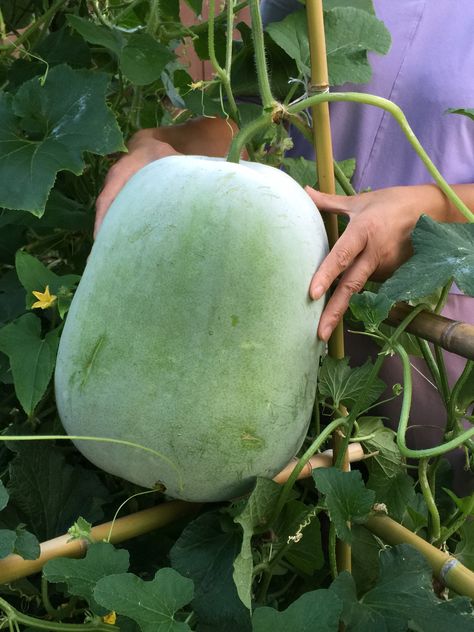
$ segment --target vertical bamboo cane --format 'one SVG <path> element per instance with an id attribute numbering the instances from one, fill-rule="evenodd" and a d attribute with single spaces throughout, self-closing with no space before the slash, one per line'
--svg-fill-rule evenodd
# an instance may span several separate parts
<path id="1" fill-rule="evenodd" d="M 322 0 L 306 0 L 311 67 L 311 81 L 310 90 L 312 94 L 327 92 L 329 88 Z M 317 160 L 317 171 L 319 187 L 322 192 L 335 194 L 335 181 L 333 163 L 333 155 L 329 111 L 329 105 L 326 101 L 311 108 L 313 125 L 312 129 L 313 139 Z M 343 328 L 341 320 L 328 342 L 328 352 L 330 356 L 339 359 L 344 357 L 344 349 Z M 351 570 L 351 549 L 345 542 L 337 541 L 337 557 L 338 571 Z M 337 215 L 325 215 L 324 220 L 331 249 L 338 238 L 338 232 Z M 333 445 L 335 459 L 341 440 L 340 434 L 336 434 Z M 349 459 L 345 457 L 341 468 L 347 472 L 350 468 Z"/>

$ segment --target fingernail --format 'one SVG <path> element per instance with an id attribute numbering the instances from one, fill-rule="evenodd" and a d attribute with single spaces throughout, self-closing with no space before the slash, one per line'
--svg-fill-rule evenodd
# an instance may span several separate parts
<path id="1" fill-rule="evenodd" d="M 310 294 L 312 299 L 315 300 L 319 299 L 324 293 L 324 287 L 321 285 L 316 285 L 315 287 L 311 289 L 311 293 Z"/>

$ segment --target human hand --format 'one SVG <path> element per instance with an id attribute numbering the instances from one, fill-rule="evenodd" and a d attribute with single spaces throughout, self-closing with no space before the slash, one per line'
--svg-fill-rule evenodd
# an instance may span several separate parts
<path id="1" fill-rule="evenodd" d="M 171 145 L 155 138 L 153 134 L 148 130 L 142 130 L 133 136 L 128 144 L 129 152 L 120 158 L 110 169 L 105 179 L 103 188 L 96 201 L 96 212 L 94 230 L 94 236 L 95 238 L 102 222 L 111 204 L 119 192 L 130 178 L 143 167 L 153 161 L 167 156 L 180 154 Z"/>
<path id="2" fill-rule="evenodd" d="M 352 196 L 328 195 L 307 187 L 307 192 L 321 211 L 346 214 L 350 220 L 344 232 L 314 275 L 309 290 L 312 299 L 317 300 L 329 289 L 338 276 L 342 275 L 322 314 L 318 329 L 318 336 L 326 342 L 347 308 L 352 295 L 362 290 L 368 279 L 380 281 L 385 279 L 412 255 L 410 235 L 420 215 L 426 213 L 439 220 L 446 203 L 443 194 L 433 184 L 382 189 Z"/>

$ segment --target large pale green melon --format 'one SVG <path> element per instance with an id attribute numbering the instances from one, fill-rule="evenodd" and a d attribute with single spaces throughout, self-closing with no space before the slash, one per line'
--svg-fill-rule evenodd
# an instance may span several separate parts
<path id="1" fill-rule="evenodd" d="M 96 240 L 70 310 L 60 344 L 55 379 L 57 405 L 66 431 L 72 435 L 106 437 L 138 443 L 163 455 L 111 443 L 76 441 L 77 448 L 98 467 L 147 488 L 162 483 L 170 496 L 191 500 L 212 501 L 230 498 L 248 491 L 257 476 L 274 477 L 300 448 L 309 423 L 315 392 L 321 343 L 317 341 L 316 330 L 323 302 L 312 302 L 307 295 L 311 277 L 328 250 L 320 214 L 302 188 L 288 176 L 275 168 L 249 163 L 234 164 L 206 158 L 173 156 L 154 162 L 133 177 L 113 203 Z"/>

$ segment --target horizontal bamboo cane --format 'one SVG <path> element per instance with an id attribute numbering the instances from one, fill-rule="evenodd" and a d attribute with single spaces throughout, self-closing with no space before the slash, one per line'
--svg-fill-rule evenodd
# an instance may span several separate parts
<path id="1" fill-rule="evenodd" d="M 198 511 L 202 504 L 179 501 L 172 501 L 117 519 L 114 523 L 110 522 L 92 527 L 91 538 L 95 541 L 100 541 L 110 538 L 111 543 L 116 544 L 149 532 Z M 14 554 L 8 556 L 0 561 L 0 584 L 7 584 L 24 577 L 40 572 L 46 562 L 57 557 L 79 558 L 84 557 L 87 551 L 87 541 L 78 539 L 72 540 L 70 535 L 66 534 L 40 544 L 41 551 L 39 558 L 35 560 L 24 560 L 21 556 Z M 309 477 L 314 468 L 323 467 L 330 467 L 332 463 L 332 450 L 328 450 L 323 453 L 314 456 L 297 478 Z M 364 458 L 364 453 L 360 444 L 354 443 L 349 446 L 349 457 L 353 463 Z M 294 459 L 274 480 L 279 483 L 285 483 L 298 460 Z"/>
<path id="2" fill-rule="evenodd" d="M 467 359 L 474 360 L 474 325 L 459 321 L 455 321 L 439 315 L 431 313 L 427 311 L 421 311 L 411 322 L 407 327 L 406 331 L 438 345 L 446 350 L 457 354 Z M 386 323 L 396 326 L 401 323 L 408 314 L 412 311 L 412 307 L 404 303 L 399 303 L 390 312 L 388 317 Z"/>
<path id="3" fill-rule="evenodd" d="M 474 599 L 474 573 L 464 566 L 455 558 L 433 546 L 386 515 L 379 514 L 369 518 L 365 526 L 374 534 L 392 546 L 405 543 L 411 545 L 423 554 L 438 579 L 445 585 L 457 593 Z"/>

